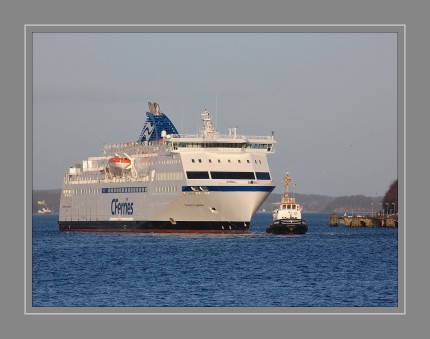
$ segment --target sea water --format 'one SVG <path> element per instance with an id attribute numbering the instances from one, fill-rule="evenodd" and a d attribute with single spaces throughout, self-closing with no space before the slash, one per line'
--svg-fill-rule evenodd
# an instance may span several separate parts
<path id="1" fill-rule="evenodd" d="M 373 227 L 374 228 L 329 227 L 329 214 L 303 214 L 309 225 L 307 234 L 290 236 L 269 234 L 264 231 L 271 220 L 271 213 L 258 213 L 252 220 L 249 234 L 241 235 L 186 234 L 64 233 L 58 230 L 58 215 L 34 215 L 30 226 L 32 234 L 32 307 L 69 307 L 260 307 L 398 307 L 398 229 Z"/>

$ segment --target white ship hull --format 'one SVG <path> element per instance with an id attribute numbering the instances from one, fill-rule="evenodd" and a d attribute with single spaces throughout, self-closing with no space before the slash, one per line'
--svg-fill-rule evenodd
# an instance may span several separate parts
<path id="1" fill-rule="evenodd" d="M 60 230 L 67 231 L 161 232 L 247 232 L 253 215 L 275 187 L 270 175 L 266 154 L 272 152 L 273 137 L 263 137 L 250 140 L 231 135 L 226 138 L 216 137 L 164 136 L 162 140 L 153 142 L 148 137 L 149 133 L 143 141 L 105 146 L 102 156 L 90 158 L 68 170 L 65 175 L 60 204 L 59 222 Z M 133 160 L 131 166 L 123 171 L 114 173 L 105 169 L 108 159 L 118 152 Z M 148 113 L 148 118 L 154 118 Z M 146 133 L 144 128 L 142 135 Z"/>

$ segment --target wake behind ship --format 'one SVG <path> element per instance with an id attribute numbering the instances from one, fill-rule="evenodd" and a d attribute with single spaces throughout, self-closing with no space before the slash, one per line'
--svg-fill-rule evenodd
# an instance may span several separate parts
<path id="1" fill-rule="evenodd" d="M 67 169 L 62 188 L 59 213 L 59 230 L 65 231 L 128 232 L 195 232 L 218 233 L 248 233 L 251 218 L 275 187 L 271 176 L 266 154 L 275 152 L 273 147 L 276 142 L 273 136 L 239 136 L 236 128 L 229 129 L 228 135 L 220 135 L 213 127 L 209 112 L 205 111 L 201 114 L 203 126 L 197 135 L 181 135 L 166 115 L 162 113 L 157 103 L 149 103 L 149 110 L 146 114 L 146 120 L 138 141 L 119 144 L 105 145 L 101 156 L 91 157 Z"/>

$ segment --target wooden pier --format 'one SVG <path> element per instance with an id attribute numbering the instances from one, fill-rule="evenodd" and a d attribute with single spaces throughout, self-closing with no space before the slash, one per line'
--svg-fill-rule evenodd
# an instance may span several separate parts
<path id="1" fill-rule="evenodd" d="M 338 226 L 338 224 L 342 224 L 347 227 L 385 227 L 394 228 L 398 227 L 398 215 L 381 216 L 383 215 L 371 216 L 362 216 L 358 215 L 354 216 L 344 216 L 338 217 L 336 213 L 332 213 L 330 216 L 329 226 Z"/>

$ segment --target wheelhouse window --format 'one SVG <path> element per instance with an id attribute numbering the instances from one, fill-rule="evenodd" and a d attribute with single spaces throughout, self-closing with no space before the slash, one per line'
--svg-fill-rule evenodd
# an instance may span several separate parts
<path id="1" fill-rule="evenodd" d="M 206 171 L 186 171 L 187 179 L 209 179 L 209 173 Z"/>
<path id="2" fill-rule="evenodd" d="M 270 173 L 268 172 L 256 172 L 256 176 L 258 180 L 271 180 Z"/>
<path id="3" fill-rule="evenodd" d="M 253 172 L 226 172 L 213 171 L 211 174 L 212 179 L 242 179 L 251 180 L 255 179 L 255 176 Z"/>
<path id="4" fill-rule="evenodd" d="M 241 148 L 245 147 L 246 144 L 242 143 L 208 143 L 210 142 L 204 143 L 183 142 L 179 142 L 177 145 L 176 143 L 173 145 L 174 149 L 181 148 Z"/>

